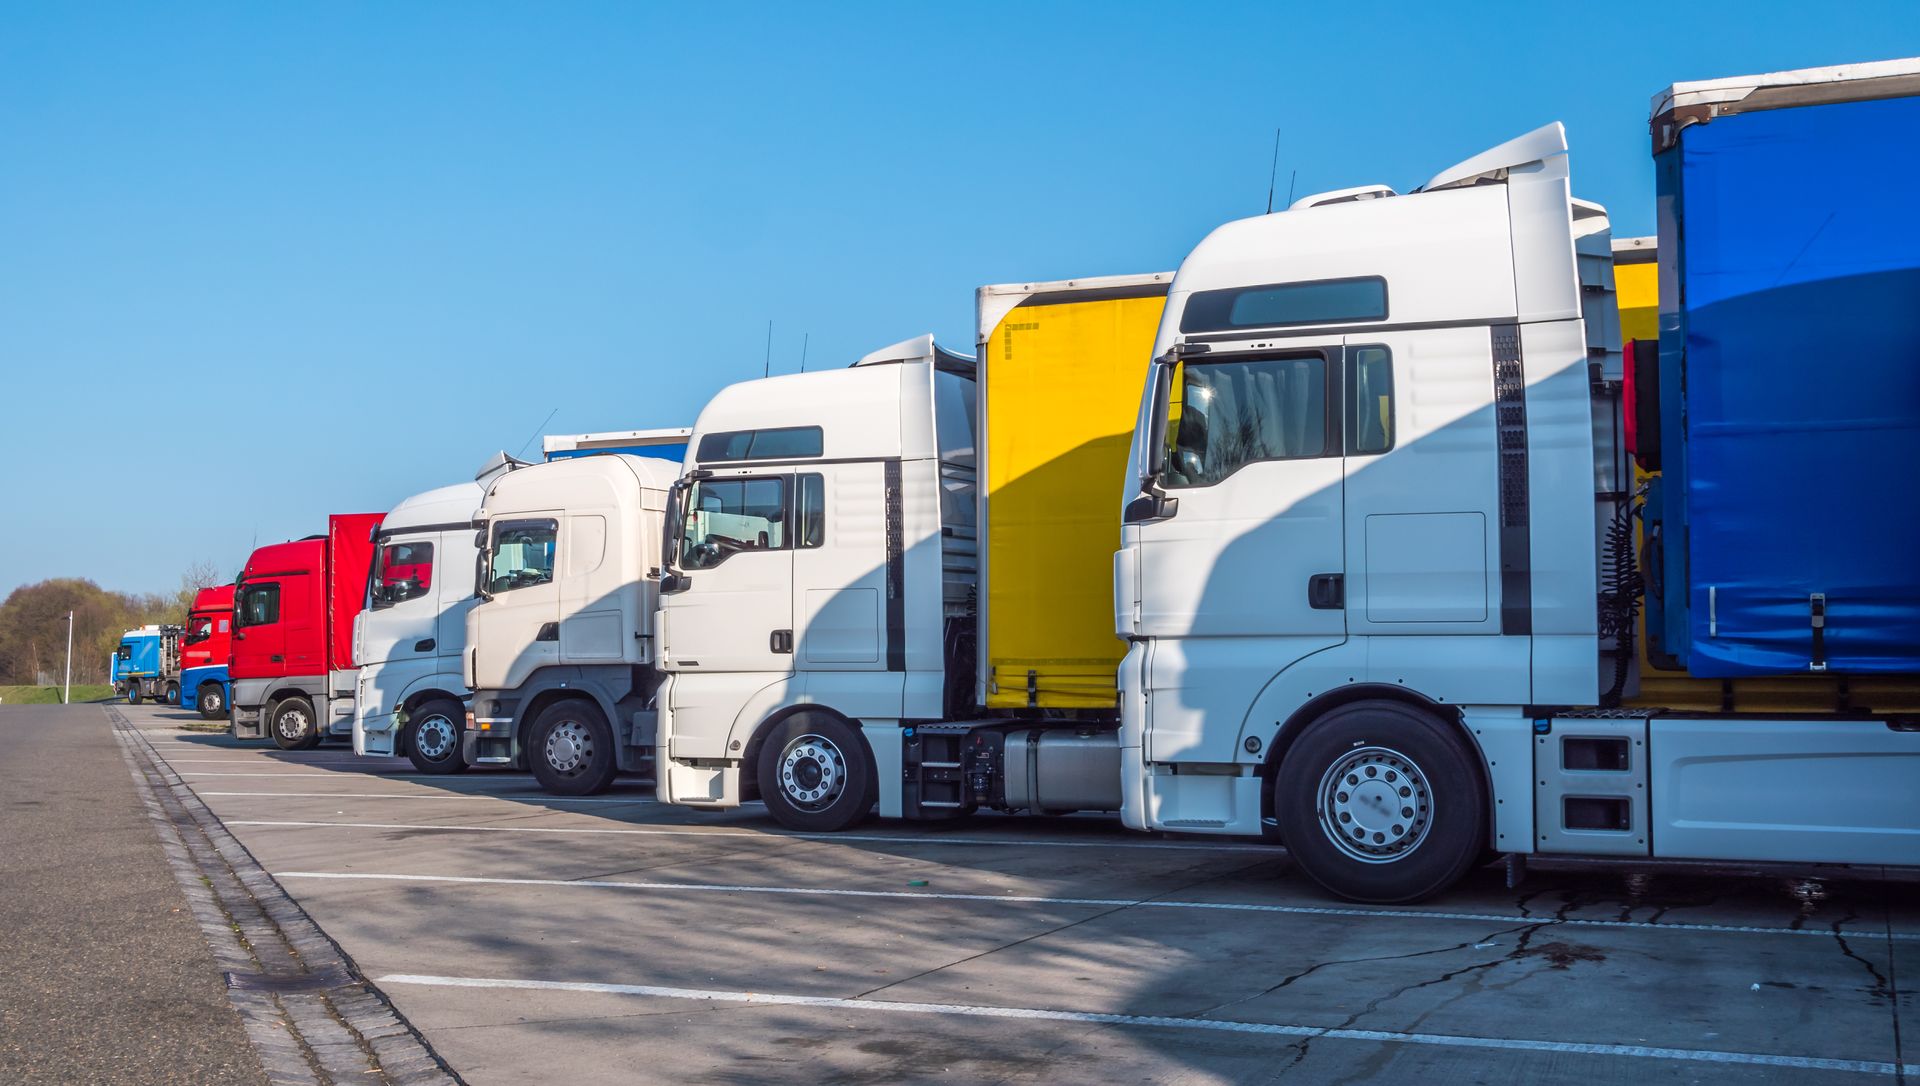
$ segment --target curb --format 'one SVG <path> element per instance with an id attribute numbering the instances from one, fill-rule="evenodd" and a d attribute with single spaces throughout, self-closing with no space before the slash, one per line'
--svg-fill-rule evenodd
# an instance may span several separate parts
<path id="1" fill-rule="evenodd" d="M 377 1083 L 398 1086 L 463 1083 L 376 987 L 367 981 L 346 955 L 266 872 L 160 756 L 116 706 L 104 707 L 142 800 L 159 833 L 164 854 L 226 980 L 229 999 L 240 1017 L 270 1082 L 277 1084 Z"/>

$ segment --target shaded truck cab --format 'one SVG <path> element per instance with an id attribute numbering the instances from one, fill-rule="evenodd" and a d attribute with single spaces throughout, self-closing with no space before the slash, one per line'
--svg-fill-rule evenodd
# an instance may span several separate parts
<path id="1" fill-rule="evenodd" d="M 283 749 L 308 749 L 330 735 L 351 735 L 355 665 L 352 649 L 353 622 L 362 605 L 373 555 L 372 537 L 383 516 L 376 513 L 331 515 L 327 533 L 255 549 L 235 587 L 231 675 L 231 733 L 241 740 L 271 736 Z"/>
<path id="2" fill-rule="evenodd" d="M 233 614 L 234 585 L 220 585 L 201 589 L 192 603 L 182 641 L 179 686 L 183 703 L 193 705 L 204 719 L 213 720 L 227 717 L 231 701 L 229 671 Z"/>

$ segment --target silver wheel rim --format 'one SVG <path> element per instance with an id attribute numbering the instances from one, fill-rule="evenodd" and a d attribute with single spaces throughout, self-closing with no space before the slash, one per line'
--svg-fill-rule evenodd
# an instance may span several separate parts
<path id="1" fill-rule="evenodd" d="M 562 773 L 571 773 L 585 766 L 592 758 L 594 753 L 592 733 L 583 723 L 573 720 L 565 720 L 549 730 L 545 744 L 545 754 L 548 764 L 555 770 Z"/>
<path id="2" fill-rule="evenodd" d="M 206 702 L 210 710 L 217 712 L 223 709 L 223 700 L 221 695 L 216 691 L 210 691 L 206 697 Z"/>
<path id="3" fill-rule="evenodd" d="M 282 737 L 288 740 L 295 740 L 301 738 L 307 730 L 307 718 L 305 712 L 297 706 L 280 711 L 276 716 L 276 729 Z"/>
<path id="4" fill-rule="evenodd" d="M 452 723 L 444 716 L 434 715 L 421 722 L 416 728 L 414 739 L 415 749 L 425 758 L 432 761 L 439 761 L 451 753 L 455 740 L 455 733 Z"/>
<path id="5" fill-rule="evenodd" d="M 1424 773 L 1408 756 L 1387 747 L 1369 746 L 1351 750 L 1328 768 L 1319 785 L 1317 805 L 1323 832 L 1346 856 L 1367 863 L 1391 863 L 1405 858 L 1425 842 L 1433 823 L 1433 794 Z"/>
<path id="6" fill-rule="evenodd" d="M 797 737 L 788 743 L 781 755 L 779 786 L 784 797 L 798 808 L 817 810 L 831 807 L 845 790 L 848 780 L 847 758 L 835 743 L 824 737 L 810 733 Z"/>

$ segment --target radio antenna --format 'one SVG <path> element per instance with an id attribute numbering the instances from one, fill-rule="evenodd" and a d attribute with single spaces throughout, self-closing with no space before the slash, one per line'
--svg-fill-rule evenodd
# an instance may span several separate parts
<path id="1" fill-rule="evenodd" d="M 763 378 L 770 375 L 771 342 L 773 326 L 773 321 L 769 318 L 767 329 L 765 361 L 763 367 Z"/>
<path id="2" fill-rule="evenodd" d="M 520 449 L 515 454 L 516 459 L 530 446 L 535 439 L 539 437 L 542 431 L 558 410 L 557 405 L 534 431 Z"/>
<path id="3" fill-rule="evenodd" d="M 1297 180 L 1297 169 L 1290 171 L 1290 181 L 1289 190 L 1287 198 L 1287 205 L 1290 207 L 1293 201 L 1295 181 Z"/>
<path id="4" fill-rule="evenodd" d="M 803 347 L 800 362 L 800 372 L 804 374 L 806 362 L 808 346 L 810 341 L 810 333 L 803 333 Z"/>
<path id="5" fill-rule="evenodd" d="M 1275 184 L 1277 177 L 1277 159 L 1280 142 L 1281 129 L 1276 128 L 1275 132 L 1272 159 L 1270 167 L 1270 181 L 1266 212 L 1271 215 L 1273 209 L 1273 201 Z"/>

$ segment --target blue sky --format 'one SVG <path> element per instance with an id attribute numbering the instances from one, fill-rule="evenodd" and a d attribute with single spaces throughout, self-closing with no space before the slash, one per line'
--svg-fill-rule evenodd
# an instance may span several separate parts
<path id="1" fill-rule="evenodd" d="M 1263 210 L 1274 129 L 1281 129 L 1280 194 L 1379 182 L 1405 189 L 1472 153 L 1550 120 L 1567 122 L 1576 192 L 1609 205 L 1619 234 L 1653 232 L 1647 99 L 1669 82 L 1920 53 L 1920 4 L 1734 4 L 1052 5 L 235 4 L 0 5 L 0 404 L 0 592 L 52 575 L 89 576 L 114 589 L 168 591 L 197 559 L 236 572 L 250 546 L 319 531 L 329 511 L 381 510 L 418 491 L 467 478 L 488 455 L 545 433 L 688 425 L 716 388 L 761 374 L 769 318 L 775 370 L 827 366 L 922 331 L 970 348 L 973 288 L 984 283 L 1168 270 L 1215 224 Z"/>

